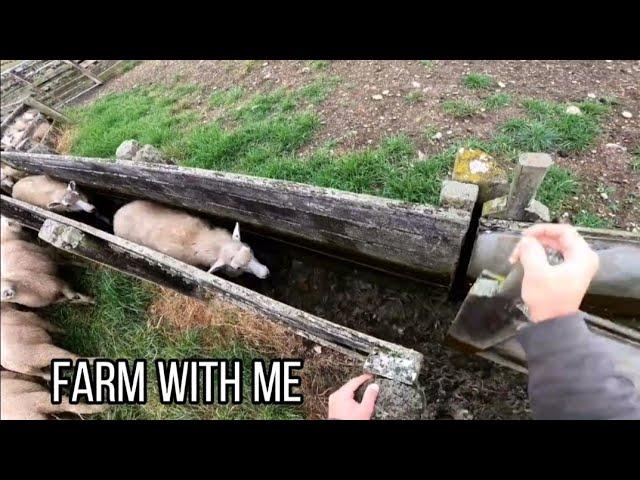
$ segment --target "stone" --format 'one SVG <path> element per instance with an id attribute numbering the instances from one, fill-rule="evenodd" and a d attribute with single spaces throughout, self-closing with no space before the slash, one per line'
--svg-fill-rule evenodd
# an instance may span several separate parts
<path id="1" fill-rule="evenodd" d="M 627 151 L 627 148 L 619 144 L 613 143 L 608 143 L 604 146 L 607 148 L 612 149 L 616 149 L 624 152 Z"/>
<path id="2" fill-rule="evenodd" d="M 132 160 L 141 147 L 140 143 L 137 140 L 132 139 L 126 140 L 120 144 L 116 151 L 116 158 L 123 160 Z"/>
<path id="3" fill-rule="evenodd" d="M 140 148 L 133 158 L 133 161 L 142 162 L 154 163 L 169 164 L 173 164 L 174 162 L 168 158 L 158 149 L 151 145 L 147 144 Z"/>
<path id="4" fill-rule="evenodd" d="M 373 420 L 414 420 L 421 419 L 425 406 L 424 397 L 418 387 L 405 384 L 377 376 L 375 383 L 379 385 L 379 392 L 376 403 Z M 360 402 L 367 385 L 374 382 L 366 382 L 357 391 L 355 396 L 356 400 Z"/>
<path id="5" fill-rule="evenodd" d="M 383 90 L 382 93 L 384 95 L 389 95 L 390 91 L 388 90 Z"/>
<path id="6" fill-rule="evenodd" d="M 525 211 L 524 220 L 528 222 L 533 222 L 540 221 L 548 223 L 552 220 L 551 219 L 550 212 L 547 206 L 535 199 L 532 199 Z"/>
<path id="7" fill-rule="evenodd" d="M 376 94 L 372 96 L 372 99 L 375 100 L 382 100 L 383 98 L 384 97 L 380 94 Z"/>
<path id="8" fill-rule="evenodd" d="M 500 82 L 497 83 L 500 88 L 505 88 L 506 86 L 506 84 L 502 82 L 498 81 Z"/>
<path id="9" fill-rule="evenodd" d="M 589 97 L 587 98 L 594 99 L 596 98 L 596 94 L 592 93 L 589 93 L 587 96 Z"/>
<path id="10" fill-rule="evenodd" d="M 627 111 L 624 111 L 621 113 L 623 117 L 629 119 L 633 117 L 633 114 L 631 112 Z"/>
<path id="11" fill-rule="evenodd" d="M 420 82 L 414 81 L 412 81 L 412 84 L 411 84 L 413 88 L 421 88 L 421 86 Z"/>
<path id="12" fill-rule="evenodd" d="M 509 188 L 507 172 L 499 166 L 491 156 L 479 149 L 474 149 L 460 148 L 457 153 L 455 158 L 452 177 L 454 181 L 478 185 L 479 189 L 478 201 L 484 202 L 499 197 L 508 193 Z"/>
<path id="13" fill-rule="evenodd" d="M 461 209 L 471 212 L 475 205 L 479 192 L 479 188 L 477 184 L 465 183 L 449 180 L 444 180 L 440 194 L 440 206 L 451 207 Z"/>
<path id="14" fill-rule="evenodd" d="M 442 137 L 442 132 L 438 132 L 432 137 L 436 140 L 440 140 Z"/>
<path id="15" fill-rule="evenodd" d="M 578 107 L 574 105 L 569 105 L 571 106 L 568 106 L 565 112 L 566 114 L 571 115 L 582 115 L 582 112 L 579 107 Z"/>

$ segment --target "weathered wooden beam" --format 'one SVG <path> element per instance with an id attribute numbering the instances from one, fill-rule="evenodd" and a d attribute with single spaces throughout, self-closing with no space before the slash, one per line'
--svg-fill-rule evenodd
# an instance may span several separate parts
<path id="1" fill-rule="evenodd" d="M 120 161 L 116 163 L 97 159 L 65 156 L 7 152 L 2 154 L 3 161 L 26 172 L 44 174 L 63 180 L 74 179 L 79 185 L 100 191 L 156 201 L 251 225 L 267 235 L 292 238 L 298 243 L 303 242 L 326 253 L 344 257 L 374 266 L 390 266 L 403 273 L 415 273 L 442 285 L 449 285 L 459 260 L 461 246 L 471 220 L 471 212 L 450 208 L 441 208 L 283 181 L 184 167 Z"/>
<path id="2" fill-rule="evenodd" d="M 25 104 L 41 112 L 41 113 L 54 119 L 66 123 L 73 123 L 70 119 L 61 113 L 54 109 L 36 100 L 32 97 L 27 97 L 24 101 Z"/>
<path id="3" fill-rule="evenodd" d="M 96 85 L 98 85 L 102 84 L 102 81 L 92 74 L 85 68 L 77 64 L 71 60 L 64 60 L 62 61 L 70 65 L 81 73 L 85 76 L 92 80 Z"/>
<path id="4" fill-rule="evenodd" d="M 600 267 L 589 288 L 585 306 L 592 307 L 607 315 L 640 316 L 640 235 L 626 231 L 578 227 L 576 228 L 600 257 Z M 505 275 L 512 269 L 508 259 L 520 237 L 520 232 L 531 225 L 530 223 L 481 218 L 467 273 L 468 278 L 476 279 L 484 268 L 500 275 Z"/>
<path id="5" fill-rule="evenodd" d="M 39 238 L 64 251 L 141 279 L 172 289 L 210 305 L 220 301 L 228 301 L 244 309 L 264 315 L 267 319 L 281 323 L 299 335 L 320 344 L 359 359 L 371 355 L 385 354 L 391 357 L 401 357 L 407 361 L 393 363 L 394 369 L 382 369 L 384 375 L 407 384 L 407 379 L 416 380 L 422 364 L 422 355 L 417 352 L 339 325 L 289 306 L 155 251 L 54 213 L 2 195 L 0 206 L 2 215 L 15 220 L 27 227 L 39 231 Z"/>

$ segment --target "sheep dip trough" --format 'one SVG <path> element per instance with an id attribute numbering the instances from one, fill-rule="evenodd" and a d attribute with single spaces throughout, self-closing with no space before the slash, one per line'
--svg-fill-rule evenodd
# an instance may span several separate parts
<path id="1" fill-rule="evenodd" d="M 439 208 L 279 181 L 172 166 L 29 153 L 3 152 L 1 161 L 32 174 L 45 174 L 61 180 L 74 180 L 95 199 L 96 208 L 109 218 L 125 202 L 138 198 L 151 200 L 190 211 L 211 220 L 214 225 L 231 229 L 235 221 L 240 221 L 243 239 L 252 246 L 257 258 L 268 266 L 272 275 L 265 281 L 247 275 L 226 280 L 111 235 L 110 226 L 88 215 L 70 215 L 80 222 L 2 196 L 2 214 L 40 232 L 41 239 L 71 253 L 170 288 L 210 304 L 221 297 L 287 325 L 306 338 L 364 360 L 396 351 L 413 360 L 409 372 L 415 372 L 423 362 L 419 382 L 427 388 L 430 401 L 439 394 L 430 387 L 461 368 L 476 369 L 474 357 L 464 357 L 444 347 L 441 329 L 453 320 L 460 304 L 458 299 L 478 273 L 478 265 L 498 271 L 507 267 L 505 253 L 527 223 L 504 220 L 478 219 L 473 201 L 455 208 Z M 583 305 L 584 310 L 606 316 L 624 315 L 632 327 L 638 327 L 638 297 L 632 288 L 620 289 L 638 274 L 632 269 L 617 278 L 604 278 L 588 298 L 596 301 Z M 608 247 L 640 248 L 640 236 L 624 232 L 582 229 L 583 236 L 597 249 Z M 524 357 L 515 340 L 478 355 L 521 372 L 526 372 Z M 636 350 L 638 346 L 637 330 L 612 327 L 609 321 L 604 328 L 613 340 Z M 389 380 L 407 384 L 413 373 Z M 66 234 L 84 241 L 62 241 Z"/>

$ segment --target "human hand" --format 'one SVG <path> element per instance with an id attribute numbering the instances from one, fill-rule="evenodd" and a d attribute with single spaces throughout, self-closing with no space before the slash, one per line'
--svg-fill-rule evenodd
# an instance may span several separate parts
<path id="1" fill-rule="evenodd" d="M 592 279 L 599 267 L 599 258 L 573 226 L 565 224 L 537 224 L 521 232 L 523 236 L 508 260 L 513 264 L 520 260 L 524 270 L 522 289 L 522 298 L 528 308 L 531 321 L 537 322 L 577 312 Z M 548 263 L 544 246 L 558 251 L 564 256 L 564 262 L 553 266 Z"/>
<path id="2" fill-rule="evenodd" d="M 367 381 L 374 377 L 370 374 L 364 374 L 360 376 L 352 379 L 335 392 L 329 396 L 328 418 L 339 420 L 370 420 L 373 415 L 376 401 L 379 391 L 379 386 L 375 383 L 368 385 L 364 393 L 361 404 L 354 399 L 356 390 Z"/>

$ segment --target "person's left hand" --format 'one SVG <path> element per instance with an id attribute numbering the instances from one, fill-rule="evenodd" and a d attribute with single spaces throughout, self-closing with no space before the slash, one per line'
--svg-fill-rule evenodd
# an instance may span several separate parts
<path id="1" fill-rule="evenodd" d="M 349 381 L 329 397 L 328 419 L 343 420 L 370 420 L 373 415 L 376 401 L 379 391 L 379 386 L 375 383 L 368 385 L 364 393 L 361 404 L 354 399 L 356 390 L 364 383 L 374 377 L 370 374 L 364 374 Z"/>

